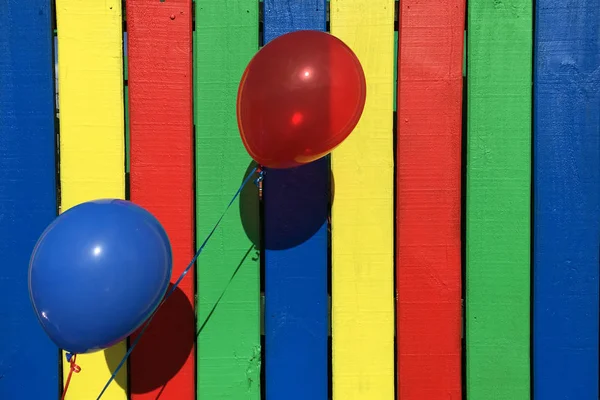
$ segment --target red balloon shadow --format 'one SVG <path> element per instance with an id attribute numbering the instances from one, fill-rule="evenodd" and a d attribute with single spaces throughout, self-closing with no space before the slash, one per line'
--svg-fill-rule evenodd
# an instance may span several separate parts
<path id="1" fill-rule="evenodd" d="M 183 291 L 178 287 L 161 307 L 154 317 L 150 325 L 131 354 L 130 359 L 129 379 L 131 394 L 138 394 L 147 393 L 164 387 L 177 374 L 188 360 L 194 356 L 193 350 L 195 343 L 195 315 L 193 307 L 190 301 Z M 106 360 L 112 372 L 122 359 L 113 357 L 107 354 Z M 134 340 L 136 333 L 130 337 L 130 343 Z M 123 382 L 116 382 L 123 387 Z M 171 283 L 168 290 L 172 289 Z"/>
<path id="2" fill-rule="evenodd" d="M 330 208 L 334 201 L 335 189 L 335 183 L 333 173 L 328 167 L 329 162 L 328 157 L 324 158 L 300 167 L 276 170 L 268 169 L 263 182 L 268 188 L 271 201 L 278 206 L 271 209 L 271 217 L 265 227 L 268 240 L 264 244 L 265 250 L 281 250 L 295 247 L 313 236 L 329 217 Z M 257 248 L 261 248 L 261 220 L 259 190 L 254 181 L 258 175 L 254 175 L 240 193 L 239 210 L 242 224 L 247 236 Z M 259 165 L 253 161 L 246 170 L 241 182 Z M 325 201 L 330 202 L 327 208 L 322 207 Z M 322 173 L 329 169 L 328 175 Z"/>

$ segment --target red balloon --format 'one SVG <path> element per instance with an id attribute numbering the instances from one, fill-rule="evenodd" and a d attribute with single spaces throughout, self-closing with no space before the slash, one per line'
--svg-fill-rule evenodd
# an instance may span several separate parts
<path id="1" fill-rule="evenodd" d="M 358 122 L 364 108 L 366 93 L 365 76 L 359 60 L 349 47 L 334 36 L 320 31 L 296 31 L 276 38 L 263 47 L 249 63 L 241 79 L 237 102 L 237 120 L 242 140 L 249 154 L 261 165 L 272 168 L 288 168 L 311 162 L 328 154 L 350 134 Z"/>

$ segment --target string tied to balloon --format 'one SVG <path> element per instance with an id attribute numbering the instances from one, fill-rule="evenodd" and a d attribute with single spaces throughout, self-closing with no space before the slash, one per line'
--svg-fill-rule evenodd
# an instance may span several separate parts
<path id="1" fill-rule="evenodd" d="M 141 338 L 146 331 L 154 317 L 160 308 L 168 299 L 173 293 L 187 274 L 192 268 L 208 242 L 219 226 L 221 222 L 235 201 L 239 196 L 246 185 L 251 179 L 254 174 L 258 172 L 258 177 L 254 182 L 258 185 L 264 178 L 265 173 L 263 167 L 255 167 L 246 177 L 207 236 L 199 247 L 194 256 L 185 269 L 174 283 L 171 288 L 166 294 L 161 302 L 145 323 L 131 344 L 128 350 L 115 369 L 107 382 L 98 396 L 96 400 L 100 400 L 103 395 L 129 357 L 132 352 L 139 342 Z"/>
<path id="2" fill-rule="evenodd" d="M 61 400 L 65 399 L 73 374 L 81 372 L 81 368 L 80 366 L 76 364 L 76 354 L 70 353 L 66 353 L 66 359 L 67 361 L 70 365 L 69 374 L 68 374 L 61 398 Z"/>

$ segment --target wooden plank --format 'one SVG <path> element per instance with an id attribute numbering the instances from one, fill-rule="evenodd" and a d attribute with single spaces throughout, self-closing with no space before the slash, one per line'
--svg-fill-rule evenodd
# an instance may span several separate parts
<path id="1" fill-rule="evenodd" d="M 398 60 L 399 48 L 399 32 L 395 30 L 394 33 L 394 86 L 397 87 L 398 83 L 398 66 L 399 58 Z M 393 90 L 393 111 L 397 113 L 398 94 L 398 90 Z M 394 0 L 397 2 L 399 0 Z"/>
<path id="2" fill-rule="evenodd" d="M 56 215 L 54 95 L 54 67 L 50 1 L 32 0 L 25 3 L 18 0 L 0 1 L 0 260 L 0 347 L 0 399 L 40 399 L 58 396 L 58 349 L 44 333 L 33 312 L 29 298 L 27 267 L 32 250 L 39 236 Z"/>
<path id="3" fill-rule="evenodd" d="M 528 0 L 507 0 L 499 1 L 475 0 L 468 3 L 468 97 L 466 239 L 466 317 L 467 397 L 473 399 L 500 399 L 523 400 L 530 397 L 530 208 L 532 28 L 532 3 Z"/>
<path id="4" fill-rule="evenodd" d="M 268 170 L 264 185 L 265 287 L 265 335 L 266 357 L 265 363 L 266 397 L 275 400 L 302 400 L 307 399 L 326 400 L 328 395 L 328 294 L 327 290 L 328 274 L 328 239 L 327 220 L 329 212 L 329 157 L 304 166 L 288 170 Z M 264 44 L 288 32 L 307 29 L 324 31 L 326 27 L 326 0 L 264 0 Z"/>
<path id="5" fill-rule="evenodd" d="M 125 129 L 125 169 L 127 175 L 130 171 L 130 134 L 129 111 L 128 76 L 128 62 L 127 39 L 127 32 L 124 32 L 123 47 L 124 82 L 124 88 L 123 86 L 124 96 L 124 107 Z"/>
<path id="6" fill-rule="evenodd" d="M 462 72 L 465 4 L 464 0 L 447 0 L 440 2 L 423 2 L 416 0 L 402 0 L 400 11 L 399 94 L 397 157 L 397 274 L 398 398 L 404 400 L 441 399 L 446 398 L 461 399 L 461 392 L 461 168 L 462 94 Z"/>
<path id="7" fill-rule="evenodd" d="M 260 374 L 261 356 L 260 333 L 260 264 L 258 252 L 258 198 L 256 188 L 250 181 L 240 200 L 235 202 L 206 247 L 198 263 L 197 276 L 198 301 L 197 320 L 197 398 L 201 400 L 223 399 L 238 400 L 258 400 L 260 396 Z M 201 245 L 249 172 L 250 159 L 239 136 L 236 120 L 236 99 L 239 80 L 247 63 L 258 49 L 258 0 L 195 0 L 196 25 L 194 51 L 194 93 L 196 136 L 196 205 L 197 243 Z"/>
<path id="8" fill-rule="evenodd" d="M 130 171 L 130 135 L 129 130 L 130 132 L 129 113 L 129 92 L 128 85 L 123 86 L 124 97 L 124 101 L 125 135 L 125 154 L 126 158 L 125 163 L 125 169 L 127 175 Z"/>
<path id="9" fill-rule="evenodd" d="M 127 0 L 127 18 L 129 119 L 130 129 L 130 199 L 153 213 L 161 222 L 169 236 L 173 252 L 173 270 L 171 281 L 176 281 L 194 255 L 194 215 L 192 77 L 192 0 L 173 0 L 162 2 L 151 0 Z M 195 353 L 194 274 L 191 270 L 173 294 L 159 310 L 131 356 L 130 373 L 131 400 L 157 399 L 195 400 Z"/>
<path id="10" fill-rule="evenodd" d="M 354 132 L 332 155 L 332 168 L 335 181 L 335 197 L 332 208 L 332 315 L 333 395 L 335 400 L 372 399 L 392 399 L 394 395 L 394 305 L 393 273 L 394 265 L 394 212 L 393 208 L 394 166 L 393 140 L 394 42 L 394 0 L 331 0 L 330 6 L 331 32 L 344 41 L 355 51 L 364 68 L 367 84 L 367 99 L 362 118 Z"/>
<path id="11" fill-rule="evenodd" d="M 83 202 L 99 198 L 124 198 L 125 187 L 122 34 L 121 2 L 117 0 L 107 0 L 102 2 L 82 0 L 56 0 L 59 55 L 60 135 L 60 151 L 61 207 L 62 211 Z M 110 366 L 116 366 L 125 353 L 127 344 L 123 341 L 107 350 L 79 356 L 77 360 L 83 371 L 70 382 L 67 399 L 95 399 L 112 374 Z M 103 396 L 105 400 L 127 400 L 127 368 L 123 368 Z M 68 363 L 63 364 L 63 378 L 68 376 Z"/>
<path id="12" fill-rule="evenodd" d="M 600 216 L 600 0 L 559 1 L 539 0 L 536 5 L 535 63 L 534 80 L 534 285 L 534 396 L 540 400 L 560 399 L 595 400 L 599 398 L 598 385 L 599 294 Z"/>

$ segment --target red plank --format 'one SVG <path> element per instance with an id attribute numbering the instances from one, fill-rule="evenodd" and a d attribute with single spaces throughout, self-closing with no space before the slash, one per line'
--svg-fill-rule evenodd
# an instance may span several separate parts
<path id="1" fill-rule="evenodd" d="M 398 377 L 399 383 L 398 398 L 404 400 L 442 399 L 461 399 L 461 247 L 460 242 L 462 65 L 465 0 L 420 1 L 416 0 L 402 0 L 400 6 L 398 96 L 397 203 Z"/>
<path id="2" fill-rule="evenodd" d="M 179 276 L 193 255 L 194 249 L 193 172 L 192 58 L 192 25 L 191 0 L 127 0 L 127 7 L 130 133 L 130 176 L 131 200 L 146 208 L 159 218 L 170 238 L 174 256 L 173 281 Z M 132 400 L 190 400 L 195 399 L 195 368 L 194 364 L 195 314 L 193 309 L 194 277 L 188 275 L 158 313 L 131 356 L 130 375 Z"/>

